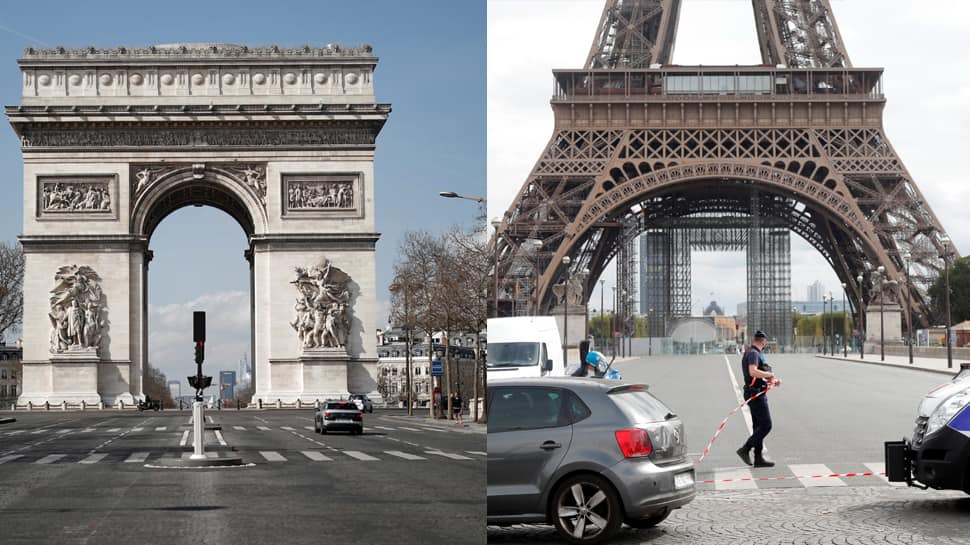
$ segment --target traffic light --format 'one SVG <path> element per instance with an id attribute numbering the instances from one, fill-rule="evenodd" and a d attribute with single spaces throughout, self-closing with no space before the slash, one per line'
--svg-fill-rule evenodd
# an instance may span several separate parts
<path id="1" fill-rule="evenodd" d="M 195 363 L 199 364 L 203 363 L 204 359 L 204 342 L 195 342 Z"/>

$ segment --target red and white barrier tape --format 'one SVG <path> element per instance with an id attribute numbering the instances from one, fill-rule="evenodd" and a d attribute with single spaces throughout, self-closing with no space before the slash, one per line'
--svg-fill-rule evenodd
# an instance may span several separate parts
<path id="1" fill-rule="evenodd" d="M 734 414 L 756 398 L 767 393 L 772 387 L 770 381 L 768 387 L 760 392 L 750 397 L 735 408 L 730 411 L 720 424 L 707 446 L 699 458 L 694 463 L 695 466 L 700 464 L 709 453 L 718 436 L 724 428 L 727 422 Z"/>
<path id="2" fill-rule="evenodd" d="M 885 476 L 886 472 L 862 472 L 860 473 L 827 474 L 819 475 L 796 476 L 760 477 L 747 477 L 728 479 L 708 479 L 698 482 L 707 484 L 716 483 L 741 482 L 748 481 L 773 481 L 794 480 L 809 479 L 828 478 Z"/>

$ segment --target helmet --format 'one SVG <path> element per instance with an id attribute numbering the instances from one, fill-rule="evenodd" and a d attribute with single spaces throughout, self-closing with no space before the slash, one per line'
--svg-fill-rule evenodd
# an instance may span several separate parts
<path id="1" fill-rule="evenodd" d="M 597 351 L 590 351 L 586 357 L 586 363 L 593 366 L 597 367 L 600 372 L 604 372 L 606 368 L 607 364 L 605 356 L 601 353 Z"/>

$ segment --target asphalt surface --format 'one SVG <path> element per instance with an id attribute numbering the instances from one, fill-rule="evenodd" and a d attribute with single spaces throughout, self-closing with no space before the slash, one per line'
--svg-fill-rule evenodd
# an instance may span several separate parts
<path id="1" fill-rule="evenodd" d="M 614 543 L 779 544 L 822 543 L 844 544 L 895 543 L 970 543 L 970 496 L 961 492 L 922 491 L 899 486 L 878 475 L 883 469 L 883 441 L 911 436 L 918 403 L 927 391 L 949 379 L 937 373 L 814 358 L 810 355 L 769 355 L 768 360 L 783 385 L 768 393 L 774 428 L 766 440 L 768 456 L 778 464 L 772 469 L 753 469 L 743 464 L 734 452 L 749 434 L 742 410 L 729 420 L 708 454 L 696 467 L 699 494 L 696 499 L 652 530 L 636 530 L 625 527 Z M 689 454 L 697 461 L 726 415 L 739 404 L 741 378 L 740 355 L 707 355 L 642 358 L 615 364 L 627 381 L 643 382 L 684 421 Z M 488 543 L 561 543 L 550 525 L 520 525 L 508 527 L 488 527 Z M 819 477 L 834 474 L 845 477 Z"/>
<path id="2" fill-rule="evenodd" d="M 366 415 L 364 436 L 313 433 L 313 410 L 285 411 L 207 411 L 222 432 L 206 432 L 206 450 L 241 456 L 244 466 L 218 469 L 157 469 L 165 458 L 178 457 L 192 448 L 188 411 L 149 413 L 106 411 L 82 412 L 17 413 L 17 422 L 0 426 L 0 544 L 64 543 L 73 544 L 190 543 L 194 544 L 305 543 L 379 544 L 484 543 L 485 434 L 445 422 L 432 424 L 423 418 L 409 418 L 400 411 L 380 411 Z"/>

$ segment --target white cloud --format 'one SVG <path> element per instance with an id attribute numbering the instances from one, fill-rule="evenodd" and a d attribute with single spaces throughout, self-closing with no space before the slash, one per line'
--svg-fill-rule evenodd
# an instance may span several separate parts
<path id="1" fill-rule="evenodd" d="M 970 4 L 962 0 L 938 0 L 930 10 L 923 3 L 900 0 L 856 0 L 831 2 L 853 66 L 885 68 L 884 91 L 888 99 L 883 121 L 891 142 L 958 249 L 970 248 L 970 230 L 960 229 L 970 197 L 970 189 L 962 179 L 962 160 L 970 146 L 970 75 L 965 46 L 970 27 Z M 602 10 L 603 0 L 488 0 L 488 218 L 501 217 L 518 192 L 552 133 L 553 117 L 550 107 L 553 68 L 582 68 Z M 759 64 L 760 58 L 750 1 L 684 0 L 673 62 L 684 64 Z M 729 273 L 732 282 L 705 282 L 704 277 L 735 270 L 737 259 L 729 254 L 695 254 L 694 298 L 707 298 L 712 290 L 723 307 L 730 309 L 744 297 L 744 272 Z M 817 251 L 795 235 L 792 239 L 792 292 L 795 299 L 804 297 L 805 287 L 817 279 L 830 288 L 840 285 L 833 271 Z M 609 310 L 616 268 L 611 264 L 604 273 L 606 306 Z M 599 285 L 590 299 L 593 307 L 599 308 Z"/>
<path id="2" fill-rule="evenodd" d="M 149 362 L 166 374 L 169 380 L 179 380 L 183 382 L 182 393 L 188 392 L 187 376 L 195 374 L 193 343 L 193 311 L 206 311 L 206 333 L 204 373 L 214 377 L 214 382 L 218 382 L 218 372 L 222 370 L 237 370 L 239 358 L 246 354 L 249 358 L 250 348 L 250 295 L 240 290 L 204 295 L 186 303 L 162 305 L 149 305 Z"/>

